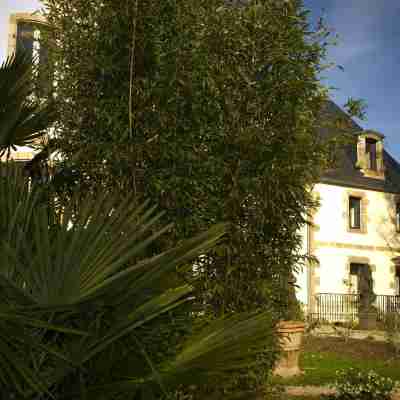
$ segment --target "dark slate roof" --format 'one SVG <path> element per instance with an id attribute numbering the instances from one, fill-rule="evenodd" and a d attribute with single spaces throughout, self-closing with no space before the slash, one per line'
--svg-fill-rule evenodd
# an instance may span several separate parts
<path id="1" fill-rule="evenodd" d="M 354 136 L 354 143 L 342 145 L 336 155 L 337 157 L 336 167 L 325 172 L 322 178 L 322 183 L 335 184 L 335 185 L 394 193 L 400 193 L 400 165 L 388 152 L 384 150 L 385 180 L 364 177 L 361 171 L 356 168 L 357 154 L 356 137 L 363 130 L 354 120 L 332 101 L 328 101 L 321 114 L 321 118 L 322 124 L 326 125 L 326 121 L 335 121 L 339 120 L 347 122 L 348 127 L 340 129 L 336 127 L 321 127 L 318 129 L 320 137 L 326 140 L 334 137 L 345 131 L 352 137 Z"/>

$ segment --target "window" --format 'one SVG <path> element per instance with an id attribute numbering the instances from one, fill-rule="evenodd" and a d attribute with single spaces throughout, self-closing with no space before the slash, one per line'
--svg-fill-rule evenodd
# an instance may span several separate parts
<path id="1" fill-rule="evenodd" d="M 35 58 L 35 63 L 38 67 L 35 72 L 37 75 L 37 84 L 36 88 L 39 92 L 35 93 L 40 97 L 45 97 L 52 92 L 54 79 L 52 73 L 51 68 L 49 68 L 49 58 L 48 49 L 40 39 L 40 23 L 37 23 L 21 19 L 17 21 L 17 31 L 16 50 L 24 50 L 31 56 Z"/>
<path id="2" fill-rule="evenodd" d="M 350 264 L 350 289 L 351 293 L 359 293 L 359 279 L 360 269 L 362 266 L 363 265 L 351 263 L 353 264 Z"/>
<path id="3" fill-rule="evenodd" d="M 375 171 L 377 170 L 377 142 L 376 140 L 371 138 L 367 138 L 366 141 L 366 151 L 368 164 L 368 168 Z"/>
<path id="4" fill-rule="evenodd" d="M 356 168 L 360 170 L 365 177 L 375 179 L 385 180 L 385 168 L 383 144 L 384 137 L 381 133 L 374 131 L 367 130 L 359 134 L 357 144 L 357 157 Z"/>
<path id="5" fill-rule="evenodd" d="M 34 28 L 32 24 L 28 22 L 22 21 L 18 21 L 17 26 L 17 42 L 16 46 L 18 51 L 21 48 L 28 52 L 29 55 L 33 55 L 34 39 Z"/>
<path id="6" fill-rule="evenodd" d="M 350 289 L 351 293 L 357 294 L 361 294 L 360 300 L 361 302 L 365 301 L 364 306 L 370 301 L 370 297 L 373 293 L 374 285 L 372 274 L 372 268 L 369 264 L 365 263 L 350 263 Z"/>
<path id="7" fill-rule="evenodd" d="M 395 218 L 396 230 L 398 232 L 400 232 L 400 203 L 397 203 L 396 206 L 396 220 Z"/>
<path id="8" fill-rule="evenodd" d="M 349 224 L 350 229 L 361 229 L 361 198 L 354 197 L 350 197 L 349 200 Z"/>

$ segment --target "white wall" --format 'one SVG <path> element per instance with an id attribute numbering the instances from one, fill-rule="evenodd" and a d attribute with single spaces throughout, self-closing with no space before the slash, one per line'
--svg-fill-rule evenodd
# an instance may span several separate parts
<path id="1" fill-rule="evenodd" d="M 321 206 L 315 215 L 314 220 L 316 227 L 313 238 L 314 253 L 319 261 L 319 267 L 315 268 L 314 293 L 349 293 L 349 288 L 343 281 L 349 277 L 349 260 L 355 257 L 368 259 L 375 269 L 372 273 L 376 294 L 394 294 L 394 265 L 392 258 L 396 256 L 395 248 L 400 246 L 400 241 L 394 223 L 396 199 L 394 195 L 375 191 L 349 188 L 324 184 L 317 184 L 314 191 L 320 196 Z M 366 213 L 367 233 L 359 233 L 349 232 L 347 228 L 348 221 L 347 214 L 348 213 L 346 200 L 351 192 L 361 192 L 367 200 Z"/>
<path id="2" fill-rule="evenodd" d="M 348 261 L 350 257 L 368 257 L 371 264 L 375 266 L 375 270 L 372 273 L 374 284 L 374 293 L 384 295 L 390 295 L 394 294 L 394 272 L 391 268 L 393 264 L 391 260 L 392 254 L 388 252 L 376 252 L 360 250 L 344 249 L 339 249 L 326 247 L 317 249 L 315 253 L 319 261 L 319 267 L 315 269 L 315 279 L 317 283 L 315 286 L 315 292 L 324 293 L 351 293 L 350 288 L 346 282 L 349 278 Z"/>
<path id="3" fill-rule="evenodd" d="M 368 190 L 347 188 L 343 187 L 324 184 L 317 184 L 314 190 L 320 196 L 321 202 L 321 206 L 315 216 L 314 221 L 319 228 L 315 236 L 316 240 L 321 241 L 333 241 L 343 243 L 348 243 L 375 246 L 388 246 L 388 243 L 399 246 L 400 242 L 393 223 L 395 208 L 395 196 L 391 194 Z M 352 191 L 364 193 L 369 204 L 367 205 L 368 234 L 351 233 L 347 231 L 347 215 L 348 211 L 345 205 L 345 200 Z"/>

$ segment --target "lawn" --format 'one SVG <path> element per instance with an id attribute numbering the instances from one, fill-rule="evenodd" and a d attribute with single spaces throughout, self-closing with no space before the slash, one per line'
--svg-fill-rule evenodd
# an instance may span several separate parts
<path id="1" fill-rule="evenodd" d="M 291 397 L 287 397 L 286 400 L 319 400 L 319 397 L 309 396 L 289 396 Z"/>
<path id="2" fill-rule="evenodd" d="M 277 383 L 281 383 L 285 385 L 315 385 L 319 386 L 326 385 L 333 382 L 335 378 L 335 371 L 339 369 L 346 369 L 352 367 L 357 367 L 364 371 L 373 370 L 382 375 L 400 381 L 400 358 L 395 358 L 394 353 L 389 344 L 366 339 L 364 340 L 349 339 L 346 341 L 342 338 L 325 337 L 321 338 L 311 336 L 307 336 L 304 341 L 304 349 L 301 357 L 300 364 L 304 374 L 298 377 L 284 380 L 280 379 L 276 379 Z M 296 400 L 301 400 L 297 396 Z"/>

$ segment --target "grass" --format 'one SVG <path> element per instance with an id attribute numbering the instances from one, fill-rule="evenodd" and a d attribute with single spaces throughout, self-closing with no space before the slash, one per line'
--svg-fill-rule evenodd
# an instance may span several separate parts
<path id="1" fill-rule="evenodd" d="M 324 386 L 334 382 L 336 371 L 340 369 L 347 369 L 351 367 L 355 367 L 365 371 L 373 370 L 383 376 L 388 377 L 400 381 L 400 358 L 393 358 L 393 351 L 387 343 L 379 343 L 372 340 L 356 340 L 354 339 L 346 341 L 342 338 L 318 338 L 310 336 L 306 338 L 304 345 L 304 350 L 301 356 L 300 365 L 305 374 L 294 378 L 286 379 L 275 378 L 276 383 L 285 385 L 302 386 L 307 385 Z M 302 398 L 296 397 L 297 400 Z"/>
<path id="2" fill-rule="evenodd" d="M 333 353 L 328 353 L 320 354 L 311 352 L 312 353 L 305 353 L 301 363 L 305 374 L 293 380 L 296 384 L 303 385 L 324 385 L 330 383 L 334 380 L 336 370 L 343 369 L 347 369 L 353 367 L 366 371 L 373 370 L 382 376 L 389 377 L 396 380 L 400 380 L 400 362 L 392 363 L 388 364 L 385 360 L 354 360 L 353 358 Z"/>

